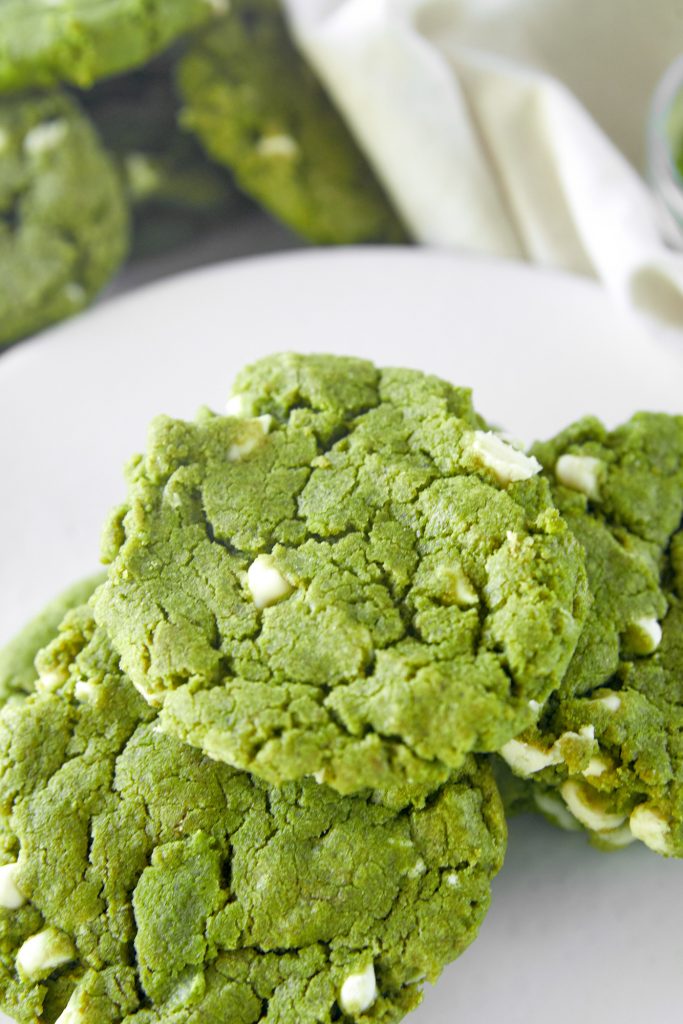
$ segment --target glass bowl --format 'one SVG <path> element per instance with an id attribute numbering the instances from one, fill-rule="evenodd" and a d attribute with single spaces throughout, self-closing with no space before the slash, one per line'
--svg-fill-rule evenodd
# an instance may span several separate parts
<path id="1" fill-rule="evenodd" d="M 683 248 L 683 54 L 669 68 L 660 83 L 653 98 L 648 127 L 648 175 L 656 197 L 662 228 L 666 241 L 678 248 Z"/>

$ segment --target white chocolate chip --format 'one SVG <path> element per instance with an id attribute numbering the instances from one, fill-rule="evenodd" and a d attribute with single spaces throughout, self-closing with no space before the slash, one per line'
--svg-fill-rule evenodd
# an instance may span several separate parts
<path id="1" fill-rule="evenodd" d="M 587 797 L 586 790 L 582 784 L 573 780 L 567 780 L 560 788 L 560 792 L 570 811 L 579 822 L 591 831 L 601 832 L 618 828 L 625 820 L 625 815 L 606 811 L 601 808 L 598 800 L 591 802 Z"/>
<path id="2" fill-rule="evenodd" d="M 55 1024 L 81 1024 L 85 1016 L 78 1007 L 80 1000 L 79 991 L 75 990 L 61 1015 L 56 1019 Z"/>
<path id="3" fill-rule="evenodd" d="M 460 886 L 460 879 L 457 873 L 453 872 L 446 875 L 445 880 L 447 884 L 451 887 L 456 888 Z"/>
<path id="4" fill-rule="evenodd" d="M 259 155 L 268 158 L 272 157 L 290 159 L 296 157 L 299 152 L 300 147 L 294 138 L 289 135 L 283 133 L 264 136 L 260 139 L 256 147 Z"/>
<path id="5" fill-rule="evenodd" d="M 228 451 L 228 457 L 229 461 L 234 462 L 241 461 L 244 457 L 252 452 L 260 445 L 261 438 L 253 436 L 244 441 L 231 444 Z"/>
<path id="6" fill-rule="evenodd" d="M 670 845 L 669 840 L 670 826 L 664 818 L 645 804 L 637 806 L 631 814 L 629 821 L 630 829 L 634 837 L 642 842 L 655 852 L 666 855 L 670 853 Z"/>
<path id="7" fill-rule="evenodd" d="M 91 682 L 79 681 L 75 684 L 74 691 L 74 695 L 77 701 L 85 703 L 90 703 L 96 700 L 99 689 L 97 685 Z"/>
<path id="8" fill-rule="evenodd" d="M 408 869 L 407 876 L 410 879 L 416 879 L 424 875 L 427 869 L 423 859 L 418 859 L 412 868 Z"/>
<path id="9" fill-rule="evenodd" d="M 617 712 L 621 706 L 621 698 L 615 694 L 610 694 L 604 697 L 596 699 L 596 703 L 599 703 L 611 712 Z"/>
<path id="10" fill-rule="evenodd" d="M 50 693 L 55 691 L 66 681 L 66 677 L 63 671 L 54 670 L 47 672 L 41 672 L 38 677 L 35 683 L 36 690 L 40 692 Z"/>
<path id="11" fill-rule="evenodd" d="M 271 556 L 267 555 L 259 555 L 249 567 L 247 574 L 247 583 L 255 604 L 257 608 L 262 609 L 269 607 L 290 594 L 293 588 L 276 567 Z"/>
<path id="12" fill-rule="evenodd" d="M 535 457 L 526 455 L 504 441 L 493 432 L 475 431 L 471 445 L 471 450 L 482 465 L 491 470 L 498 481 L 504 485 L 517 481 L 529 479 L 539 473 L 542 467 Z"/>
<path id="13" fill-rule="evenodd" d="M 630 624 L 627 630 L 627 636 L 630 643 L 637 654 L 646 655 L 653 653 L 659 647 L 662 637 L 662 627 L 655 617 L 643 617 Z"/>
<path id="14" fill-rule="evenodd" d="M 13 862 L 0 866 L 0 907 L 10 910 L 15 910 L 20 908 L 27 902 L 25 897 L 18 888 L 16 882 L 16 877 L 18 866 L 17 862 Z"/>
<path id="15" fill-rule="evenodd" d="M 597 838 L 599 839 L 602 846 L 606 846 L 612 849 L 621 849 L 636 841 L 636 837 L 632 833 L 628 823 L 627 823 L 618 828 L 608 831 L 596 833 Z"/>
<path id="16" fill-rule="evenodd" d="M 72 961 L 75 957 L 75 950 L 71 941 L 67 936 L 53 928 L 48 928 L 27 939 L 20 948 L 16 958 L 16 966 L 21 976 L 29 980 L 38 979 L 46 977 L 56 969 Z"/>
<path id="17" fill-rule="evenodd" d="M 251 411 L 250 404 L 244 394 L 236 394 L 227 401 L 225 408 L 225 415 L 237 418 L 243 418 L 249 416 Z"/>
<path id="18" fill-rule="evenodd" d="M 554 792 L 546 792 L 534 787 L 534 801 L 538 809 L 542 813 L 552 822 L 559 827 L 567 831 L 578 831 L 581 827 L 578 821 L 570 812 L 559 796 Z"/>
<path id="19" fill-rule="evenodd" d="M 74 305 L 82 305 L 86 302 L 87 294 L 85 288 L 77 282 L 69 282 L 64 287 L 63 292 L 68 301 Z"/>
<path id="20" fill-rule="evenodd" d="M 542 770 L 547 767 L 561 763 L 563 759 L 560 751 L 554 745 L 549 749 L 544 749 L 519 740 L 514 739 L 509 741 L 500 748 L 499 753 L 515 773 L 523 777 L 527 777 Z"/>
<path id="21" fill-rule="evenodd" d="M 131 152 L 125 159 L 125 169 L 130 189 L 138 201 L 154 194 L 159 185 L 160 179 L 159 172 L 153 160 L 145 153 Z"/>
<path id="22" fill-rule="evenodd" d="M 537 701 L 532 699 L 528 701 L 528 706 L 531 711 L 535 714 L 539 714 L 543 706 Z"/>
<path id="23" fill-rule="evenodd" d="M 472 586 L 470 581 L 461 573 L 455 581 L 454 593 L 456 604 L 462 607 L 470 607 L 479 603 L 479 596 Z"/>
<path id="24" fill-rule="evenodd" d="M 597 777 L 603 774 L 610 767 L 608 761 L 603 757 L 599 755 L 591 757 L 591 758 L 587 766 L 582 773 L 585 777 Z"/>
<path id="25" fill-rule="evenodd" d="M 600 477 L 603 469 L 603 464 L 601 460 L 590 456 L 585 456 L 566 454 L 558 458 L 555 468 L 555 476 L 560 483 L 569 488 L 583 493 L 593 500 L 597 500 L 599 496 Z"/>
<path id="26" fill-rule="evenodd" d="M 219 16 L 227 14 L 230 10 L 231 6 L 230 0 L 205 0 L 205 1 L 215 14 Z"/>
<path id="27" fill-rule="evenodd" d="M 509 741 L 500 748 L 499 753 L 517 775 L 527 777 L 540 771 L 550 766 L 562 763 L 565 759 L 563 748 L 567 741 L 592 744 L 594 740 L 594 725 L 588 725 L 580 728 L 579 732 L 567 731 L 560 735 L 550 748 L 542 748 L 530 743 L 515 739 Z M 539 711 L 541 705 L 537 705 Z"/>
<path id="28" fill-rule="evenodd" d="M 254 450 L 262 443 L 263 439 L 270 431 L 272 424 L 272 417 L 268 415 L 264 415 L 252 419 L 248 421 L 248 427 L 249 431 L 243 441 L 232 443 L 228 449 L 228 461 L 239 461 Z"/>
<path id="29" fill-rule="evenodd" d="M 68 123 L 63 120 L 54 120 L 36 126 L 27 133 L 24 139 L 23 146 L 24 150 L 28 155 L 33 156 L 48 152 L 56 148 L 64 139 L 68 131 Z"/>
<path id="30" fill-rule="evenodd" d="M 341 985 L 339 1004 L 344 1013 L 354 1017 L 363 1013 L 371 1007 L 377 998 L 377 990 L 374 966 L 371 962 L 363 971 L 349 975 Z"/>
<path id="31" fill-rule="evenodd" d="M 465 608 L 473 606 L 479 603 L 479 596 L 461 567 L 457 565 L 442 565 L 439 570 L 439 575 L 443 582 L 443 599 Z"/>

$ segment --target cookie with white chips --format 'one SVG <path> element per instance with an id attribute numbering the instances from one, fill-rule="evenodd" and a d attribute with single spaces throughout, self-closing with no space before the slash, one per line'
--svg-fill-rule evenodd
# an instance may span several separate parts
<path id="1" fill-rule="evenodd" d="M 242 372 L 227 416 L 203 411 L 194 424 L 160 417 L 152 424 L 146 453 L 129 463 L 127 503 L 115 512 L 105 533 L 109 577 L 93 598 L 96 612 L 134 685 L 160 712 L 160 727 L 210 755 L 276 784 L 314 774 L 342 793 L 375 788 L 391 803 L 426 793 L 470 752 L 495 751 L 536 719 L 529 702 L 543 702 L 558 687 L 575 646 L 587 607 L 583 552 L 554 507 L 539 463 L 483 428 L 467 391 L 416 371 L 378 368 L 361 359 L 286 354 L 269 357 Z"/>
<path id="2" fill-rule="evenodd" d="M 660 854 L 683 856 L 683 569 L 681 522 L 683 514 L 683 417 L 641 413 L 611 433 L 594 419 L 581 420 L 554 440 L 533 449 L 553 483 L 555 498 L 573 534 L 583 543 L 593 604 L 575 654 L 558 693 L 541 709 L 537 725 L 503 746 L 501 753 L 514 773 L 533 782 L 529 795 L 538 809 L 563 827 L 588 829 L 594 842 L 611 849 L 638 839 Z"/>
<path id="3" fill-rule="evenodd" d="M 0 712 L 0 1006 L 22 1024 L 324 1024 L 342 1020 L 394 1024 L 420 1001 L 423 981 L 435 981 L 446 963 L 458 956 L 475 937 L 489 904 L 491 880 L 501 865 L 507 835 L 501 805 L 488 765 L 471 757 L 433 793 L 427 807 L 393 810 L 379 804 L 370 791 L 346 798 L 312 779 L 275 787 L 209 758 L 158 729 L 155 715 L 122 672 L 107 639 L 85 606 L 66 617 L 59 636 L 38 659 L 42 676 L 61 681 Z"/>
<path id="4" fill-rule="evenodd" d="M 321 244 L 351 244 L 363 242 L 406 242 L 406 232 L 370 166 L 342 118 L 290 38 L 278 0 L 233 0 L 228 16 L 199 35 L 179 64 L 178 85 L 183 102 L 182 123 L 197 136 L 211 158 L 231 169 L 240 188 L 303 237 Z"/>

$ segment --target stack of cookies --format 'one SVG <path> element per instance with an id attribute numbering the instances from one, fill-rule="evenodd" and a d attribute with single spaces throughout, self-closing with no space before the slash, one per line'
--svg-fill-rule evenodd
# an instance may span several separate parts
<path id="1" fill-rule="evenodd" d="M 105 573 L 65 593 L 0 654 L 0 832 L 0 1007 L 22 1024 L 237 1024 L 399 1020 L 419 1002 L 421 990 L 476 937 L 506 845 L 505 808 L 534 808 L 565 828 L 586 829 L 596 844 L 612 849 L 639 840 L 661 855 L 683 856 L 683 417 L 641 414 L 611 433 L 591 418 L 526 452 L 475 412 L 469 391 L 413 370 L 379 369 L 358 359 L 291 355 L 271 357 L 241 372 L 224 415 L 202 409 L 193 423 L 158 417 L 151 425 L 146 451 L 127 464 L 127 495 L 103 529 Z"/>

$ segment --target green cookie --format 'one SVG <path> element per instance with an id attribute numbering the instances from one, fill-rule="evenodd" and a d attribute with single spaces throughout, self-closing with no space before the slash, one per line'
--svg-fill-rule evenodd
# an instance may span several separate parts
<path id="1" fill-rule="evenodd" d="M 490 882 L 502 863 L 506 824 L 489 768 L 472 758 L 431 796 L 428 808 L 394 811 L 377 803 L 369 793 L 345 798 L 311 779 L 275 788 L 209 758 L 158 729 L 153 713 L 118 668 L 118 660 L 85 607 L 67 616 L 60 637 L 38 658 L 42 678 L 62 679 L 61 689 L 41 691 L 0 714 L 0 1004 L 22 1024 L 117 1024 L 258 1024 L 328 1024 L 337 1019 L 395 1022 L 419 1002 L 422 980 L 431 980 L 473 940 L 488 906 Z"/>
<path id="2" fill-rule="evenodd" d="M 62 81 L 86 89 L 99 79 L 142 65 L 184 33 L 199 26 L 227 9 L 225 0 L 109 0 L 3 0 L 0 4 L 0 92 L 29 88 L 52 86 Z"/>
<path id="3" fill-rule="evenodd" d="M 217 758 L 276 784 L 313 774 L 345 794 L 367 787 L 383 790 L 388 801 L 402 800 L 401 787 L 427 792 L 471 751 L 494 751 L 536 718 L 532 709 L 558 686 L 574 649 L 585 611 L 586 590 L 582 551 L 553 506 L 539 464 L 486 430 L 472 409 L 469 392 L 413 370 L 379 370 L 361 359 L 286 355 L 266 359 L 240 374 L 227 417 L 203 411 L 194 424 L 160 417 L 151 426 L 147 452 L 128 467 L 128 503 L 114 514 L 105 537 L 105 558 L 112 561 L 108 581 L 94 596 L 96 615 L 122 659 L 122 666 L 149 702 L 160 706 L 161 728 Z"/>
<path id="4" fill-rule="evenodd" d="M 0 706 L 11 699 L 23 697 L 34 690 L 38 674 L 34 664 L 37 653 L 51 642 L 58 632 L 58 627 L 67 612 L 87 601 L 96 587 L 104 579 L 101 573 L 74 584 L 55 598 L 12 639 L 0 651 Z"/>
<path id="5" fill-rule="evenodd" d="M 185 105 L 182 123 L 197 135 L 211 157 L 231 168 L 240 187 L 274 215 L 309 240 L 319 243 L 397 242 L 406 240 L 405 232 L 353 137 L 302 57 L 293 46 L 276 0 L 233 0 L 230 15 L 199 37 L 179 64 L 178 83 Z"/>
<path id="6" fill-rule="evenodd" d="M 536 726 L 506 745 L 501 752 L 515 773 L 534 782 L 530 795 L 538 808 L 565 827 L 586 827 L 597 844 L 613 849 L 639 838 L 658 853 L 683 856 L 683 623 L 680 566 L 676 560 L 683 538 L 679 531 L 683 514 L 683 417 L 641 413 L 611 434 L 595 420 L 581 421 L 550 443 L 534 449 L 555 482 L 556 499 L 571 529 L 584 546 L 593 606 L 561 689 L 543 711 Z"/>
<path id="7" fill-rule="evenodd" d="M 81 310 L 114 274 L 126 254 L 128 239 L 128 215 L 122 184 L 90 123 L 73 99 L 63 94 L 33 95 L 0 99 L 0 346 L 17 339 Z"/>

